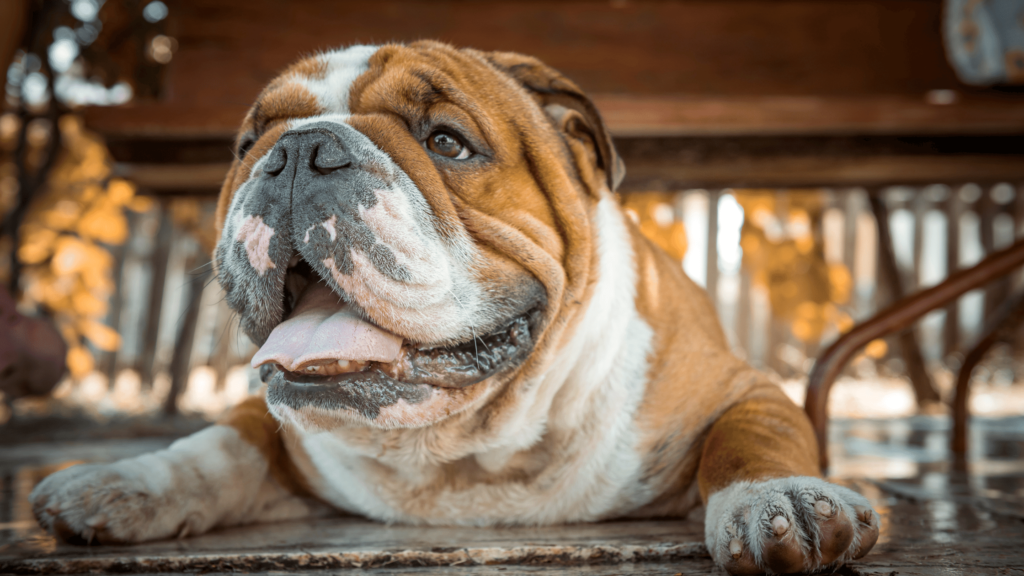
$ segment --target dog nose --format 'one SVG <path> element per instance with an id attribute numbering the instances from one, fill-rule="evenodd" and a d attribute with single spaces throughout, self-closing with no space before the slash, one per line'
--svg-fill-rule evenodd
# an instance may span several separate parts
<path id="1" fill-rule="evenodd" d="M 285 172 L 287 168 L 292 167 L 288 172 L 299 176 L 303 171 L 326 175 L 351 165 L 352 157 L 337 134 L 329 130 L 320 128 L 290 130 L 281 136 L 268 157 L 263 170 L 271 176 L 276 177 Z"/>

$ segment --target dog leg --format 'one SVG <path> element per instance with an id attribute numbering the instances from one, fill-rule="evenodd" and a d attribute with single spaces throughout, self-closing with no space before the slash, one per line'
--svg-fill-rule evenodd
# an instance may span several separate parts
<path id="1" fill-rule="evenodd" d="M 700 490 L 706 506 L 705 530 L 707 546 L 716 562 L 732 574 L 776 574 L 815 571 L 864 556 L 875 545 L 879 532 L 879 518 L 863 495 L 821 480 L 816 459 L 816 441 L 806 415 L 775 386 L 762 386 L 754 389 L 721 416 L 711 428 L 705 443 L 698 475 Z"/>
<path id="2" fill-rule="evenodd" d="M 304 496 L 286 481 L 281 482 L 271 471 L 271 464 L 279 453 L 279 438 L 276 433 L 277 425 L 267 413 L 262 398 L 251 398 L 228 413 L 222 424 L 212 426 L 172 444 L 168 449 L 108 464 L 82 464 L 54 473 L 43 480 L 29 495 L 33 510 L 41 526 L 63 540 L 74 543 L 132 543 L 204 533 L 214 527 L 306 517 L 324 509 L 322 505 Z"/>

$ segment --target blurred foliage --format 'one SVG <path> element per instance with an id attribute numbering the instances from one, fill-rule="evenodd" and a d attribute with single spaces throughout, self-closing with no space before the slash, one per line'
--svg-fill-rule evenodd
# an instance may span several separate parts
<path id="1" fill-rule="evenodd" d="M 621 202 L 627 213 L 638 225 L 644 235 L 674 258 L 681 262 L 685 256 L 688 245 L 684 224 L 677 216 L 673 207 L 677 194 L 666 192 L 634 192 L 621 196 Z"/>
<path id="2" fill-rule="evenodd" d="M 802 191 L 780 195 L 778 190 L 742 189 L 731 192 L 745 213 L 741 232 L 742 262 L 754 285 L 767 290 L 773 316 L 788 323 L 794 336 L 805 343 L 817 342 L 831 324 L 841 333 L 852 327 L 854 321 L 841 307 L 850 301 L 852 286 L 851 272 L 844 264 L 825 262 L 821 226 L 825 195 L 822 191 Z M 688 246 L 684 224 L 676 213 L 676 192 L 639 192 L 622 196 L 622 204 L 644 235 L 679 261 L 683 260 Z M 877 345 L 871 350 L 881 356 L 886 352 Z"/>
<path id="3" fill-rule="evenodd" d="M 741 246 L 743 250 L 743 265 L 750 274 L 753 284 L 767 289 L 774 317 L 789 322 L 793 335 L 803 342 L 818 342 L 829 324 L 834 324 L 841 333 L 853 326 L 853 319 L 839 307 L 849 301 L 852 289 L 852 277 L 848 268 L 842 263 L 829 263 L 825 261 L 821 226 L 825 197 L 822 191 L 802 191 L 781 196 L 774 190 L 747 189 L 733 191 L 737 202 L 743 207 L 745 216 L 741 234 Z"/>
<path id="4" fill-rule="evenodd" d="M 152 199 L 135 196 L 135 186 L 124 180 L 111 177 L 111 162 L 106 148 L 100 139 L 84 129 L 78 117 L 68 114 L 58 119 L 62 148 L 43 188 L 33 201 L 21 226 L 16 252 L 24 267 L 22 271 L 22 305 L 40 309 L 52 314 L 69 346 L 67 363 L 73 377 L 82 377 L 93 369 L 94 359 L 87 343 L 99 350 L 112 351 L 120 347 L 120 334 L 102 322 L 108 311 L 108 300 L 114 289 L 112 246 L 123 244 L 128 239 L 129 229 L 126 210 L 145 211 L 153 207 Z M 0 174 L 4 174 L 0 202 L 16 195 L 17 181 L 10 182 L 6 175 L 12 171 L 9 160 L 0 165 Z M 45 139 L 33 138 L 30 127 L 28 142 L 30 159 L 34 150 L 45 146 Z M 18 119 L 8 113 L 0 124 L 16 124 L 11 131 L 3 130 L 4 135 L 16 131 Z M 14 186 L 15 193 L 6 193 L 7 186 Z M 5 211 L 10 208 L 8 202 L 0 205 Z M 9 150 L 8 142 L 3 140 L 3 150 Z"/>

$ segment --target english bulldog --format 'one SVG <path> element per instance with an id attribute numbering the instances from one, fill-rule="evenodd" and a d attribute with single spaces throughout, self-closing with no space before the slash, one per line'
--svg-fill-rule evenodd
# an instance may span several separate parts
<path id="1" fill-rule="evenodd" d="M 820 479 L 815 438 L 806 416 L 772 382 L 732 354 L 707 296 L 672 259 L 645 239 L 622 210 L 614 194 L 625 170 L 596 108 L 574 83 L 532 57 L 419 42 L 405 45 L 355 46 L 303 59 L 268 85 L 242 123 L 234 162 L 218 199 L 219 242 L 213 255 L 218 278 L 246 333 L 261 347 L 253 358 L 266 390 L 230 410 L 216 425 L 178 441 L 166 450 L 109 464 L 75 466 L 47 477 L 30 496 L 40 525 L 70 542 L 131 543 L 200 534 L 217 527 L 305 518 L 332 510 L 406 524 L 489 526 L 590 522 L 616 518 L 682 517 L 704 504 L 707 548 L 717 564 L 734 574 L 813 572 L 865 555 L 878 539 L 879 518 L 862 495 Z"/>

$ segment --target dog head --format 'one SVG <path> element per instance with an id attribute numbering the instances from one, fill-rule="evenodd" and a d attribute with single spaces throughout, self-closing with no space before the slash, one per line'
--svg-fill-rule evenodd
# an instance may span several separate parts
<path id="1" fill-rule="evenodd" d="M 551 363 L 562 334 L 575 323 L 595 279 L 591 210 L 600 197 L 616 187 L 624 171 L 595 107 L 574 84 L 532 57 L 459 49 L 431 41 L 408 45 L 358 46 L 305 58 L 269 84 L 245 118 L 237 142 L 236 158 L 223 186 L 218 207 L 220 233 L 214 261 L 229 304 L 239 314 L 243 330 L 261 347 L 254 360 L 268 384 L 267 403 L 278 417 L 310 430 L 355 425 L 384 428 L 423 427 L 482 405 L 500 389 L 516 386 Z"/>

